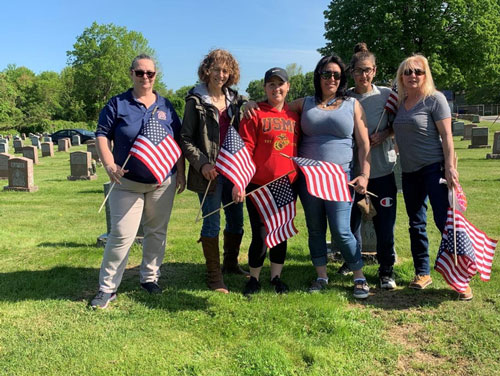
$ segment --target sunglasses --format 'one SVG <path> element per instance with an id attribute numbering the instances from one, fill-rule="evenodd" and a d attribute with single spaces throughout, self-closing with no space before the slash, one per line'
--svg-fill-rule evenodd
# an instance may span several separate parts
<path id="1" fill-rule="evenodd" d="M 320 77 L 325 80 L 327 80 L 333 77 L 336 80 L 340 80 L 341 78 L 341 72 L 325 71 L 324 71 L 320 73 Z"/>
<path id="2" fill-rule="evenodd" d="M 411 76 L 414 72 L 416 76 L 421 76 L 426 74 L 425 70 L 417 69 L 407 69 L 403 71 L 403 74 L 406 76 Z"/>
<path id="3" fill-rule="evenodd" d="M 138 77 L 143 77 L 145 75 L 150 79 L 154 78 L 156 73 L 157 72 L 152 71 L 134 70 L 135 75 Z"/>

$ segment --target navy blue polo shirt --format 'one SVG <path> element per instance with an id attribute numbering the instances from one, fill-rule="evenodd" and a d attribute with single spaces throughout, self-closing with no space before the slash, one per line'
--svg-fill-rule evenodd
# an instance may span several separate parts
<path id="1" fill-rule="evenodd" d="M 128 91 L 116 96 L 112 97 L 100 113 L 96 133 L 97 137 L 106 137 L 113 142 L 114 146 L 112 151 L 115 163 L 122 166 L 126 159 L 136 137 L 140 131 L 142 126 L 147 123 L 150 117 L 154 116 L 165 129 L 178 143 L 180 134 L 181 123 L 170 101 L 156 93 L 156 102 L 148 108 L 143 104 L 135 99 L 132 94 L 132 88 Z M 126 178 L 138 182 L 150 184 L 156 183 L 155 177 L 141 161 L 132 156 L 125 167 L 125 169 L 130 171 L 123 176 Z M 176 165 L 167 176 L 167 178 L 173 174 L 176 170 Z"/>

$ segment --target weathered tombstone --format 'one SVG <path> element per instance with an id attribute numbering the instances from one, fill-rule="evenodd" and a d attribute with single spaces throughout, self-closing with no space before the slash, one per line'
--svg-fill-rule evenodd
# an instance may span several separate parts
<path id="1" fill-rule="evenodd" d="M 58 152 L 65 152 L 69 151 L 70 146 L 69 143 L 69 139 L 67 138 L 63 138 L 58 140 Z"/>
<path id="2" fill-rule="evenodd" d="M 33 162 L 31 159 L 18 157 L 20 158 L 11 158 L 8 162 L 9 175 L 8 180 L 9 181 L 8 186 L 4 186 L 4 190 L 22 191 L 29 192 L 34 192 L 38 190 L 38 187 L 34 185 L 33 168 Z"/>
<path id="3" fill-rule="evenodd" d="M 75 146 L 80 146 L 81 144 L 81 140 L 79 135 L 73 135 L 72 138 L 72 145 Z"/>
<path id="4" fill-rule="evenodd" d="M 52 142 L 43 142 L 41 145 L 42 157 L 53 157 L 54 155 L 54 147 Z"/>
<path id="5" fill-rule="evenodd" d="M 500 159 L 500 131 L 498 131 L 494 133 L 494 139 L 492 152 L 491 154 L 487 154 L 486 158 L 489 159 Z"/>
<path id="6" fill-rule="evenodd" d="M 9 145 L 6 141 L 5 143 L 0 143 L 0 153 L 8 153 Z M 7 140 L 3 140 L 1 141 L 5 141 Z"/>
<path id="7" fill-rule="evenodd" d="M 91 143 L 87 143 L 87 152 L 91 152 L 92 158 L 93 159 L 97 162 L 100 162 L 99 155 L 98 157 L 97 149 L 95 143 L 89 142 Z"/>
<path id="8" fill-rule="evenodd" d="M 97 177 L 97 175 L 93 174 L 91 152 L 78 151 L 70 153 L 70 161 L 71 175 L 66 178 L 69 180 L 95 180 Z"/>
<path id="9" fill-rule="evenodd" d="M 471 119 L 472 123 L 480 123 L 480 116 L 478 115 L 472 115 Z"/>
<path id="10" fill-rule="evenodd" d="M 464 136 L 464 123 L 462 122 L 454 122 L 452 125 L 452 135 L 455 136 Z"/>
<path id="11" fill-rule="evenodd" d="M 21 138 L 23 141 L 26 140 L 26 135 L 27 134 L 23 133 L 21 134 Z"/>
<path id="12" fill-rule="evenodd" d="M 97 244 L 100 245 L 105 246 L 107 239 L 108 235 L 111 230 L 111 215 L 110 210 L 109 199 L 105 202 L 106 220 L 106 233 L 100 235 L 97 239 Z M 143 240 L 144 234 L 142 220 L 136 235 L 135 242 L 141 244 Z M 107 196 L 112 185 L 111 181 L 103 184 L 104 192 L 104 197 Z"/>
<path id="13" fill-rule="evenodd" d="M 24 146 L 23 149 L 23 157 L 31 159 L 33 162 L 33 164 L 38 164 L 38 149 L 34 146 Z"/>
<path id="14" fill-rule="evenodd" d="M 39 137 L 35 135 L 31 136 L 31 141 L 32 145 L 36 147 L 38 149 L 42 148 L 41 147 L 40 142 L 40 137 Z"/>
<path id="15" fill-rule="evenodd" d="M 44 136 L 43 138 L 43 142 L 52 142 L 52 138 L 49 136 Z"/>
<path id="16" fill-rule="evenodd" d="M 471 140 L 471 145 L 468 146 L 469 149 L 474 148 L 489 148 L 492 146 L 488 145 L 488 127 L 476 127 L 472 129 Z"/>
<path id="17" fill-rule="evenodd" d="M 0 153 L 0 179 L 8 179 L 8 161 L 13 157 L 6 153 Z"/>
<path id="18" fill-rule="evenodd" d="M 472 123 L 467 123 L 469 124 L 465 124 L 464 131 L 464 135 L 462 139 L 463 140 L 471 140 L 472 130 L 472 128 L 477 127 L 477 125 Z"/>
<path id="19" fill-rule="evenodd" d="M 17 153 L 22 153 L 23 143 L 22 139 L 18 139 L 13 141 L 14 148 L 14 152 Z"/>

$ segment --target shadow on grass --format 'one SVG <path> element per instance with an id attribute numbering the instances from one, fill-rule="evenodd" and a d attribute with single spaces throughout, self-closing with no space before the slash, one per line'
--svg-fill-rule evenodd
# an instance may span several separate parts
<path id="1" fill-rule="evenodd" d="M 90 189 L 88 190 L 84 190 L 76 192 L 76 193 L 81 194 L 103 194 L 103 189 Z"/>
<path id="2" fill-rule="evenodd" d="M 37 245 L 37 247 L 48 247 L 59 248 L 57 247 L 66 248 L 84 248 L 91 247 L 102 248 L 102 246 L 97 244 L 96 242 L 91 243 L 87 243 L 65 242 L 42 242 Z"/>

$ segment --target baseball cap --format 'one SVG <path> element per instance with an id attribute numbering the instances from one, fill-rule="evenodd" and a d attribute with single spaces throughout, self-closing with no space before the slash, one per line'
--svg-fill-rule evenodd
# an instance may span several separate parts
<path id="1" fill-rule="evenodd" d="M 274 67 L 265 72 L 264 83 L 266 83 L 272 78 L 270 77 L 276 76 L 278 77 L 285 82 L 288 82 L 288 76 L 287 72 L 283 69 L 278 67 Z"/>

